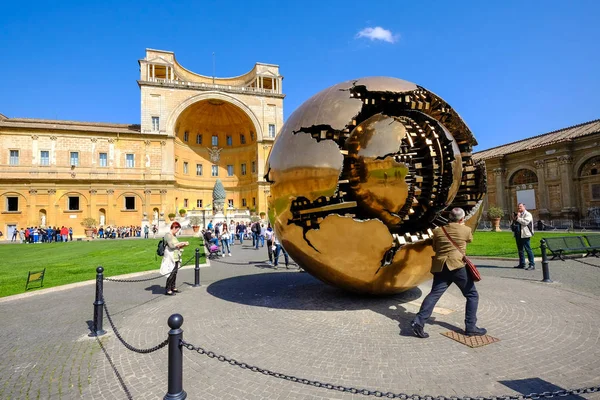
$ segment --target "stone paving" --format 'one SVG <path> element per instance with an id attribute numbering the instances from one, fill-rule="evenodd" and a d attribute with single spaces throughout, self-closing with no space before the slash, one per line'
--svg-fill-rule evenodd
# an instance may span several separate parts
<path id="1" fill-rule="evenodd" d="M 164 278 L 142 283 L 105 282 L 105 299 L 117 328 L 129 343 L 140 348 L 152 347 L 166 338 L 168 317 L 174 312 L 184 315 L 184 339 L 190 343 L 262 368 L 322 382 L 400 393 L 454 396 L 487 396 L 538 392 L 600 385 L 600 258 L 550 262 L 553 284 L 541 283 L 540 262 L 536 271 L 513 270 L 514 261 L 476 260 L 481 267 L 479 324 L 501 341 L 479 348 L 469 348 L 440 334 L 463 326 L 465 300 L 454 286 L 442 298 L 426 329 L 432 335 L 427 341 L 412 336 L 409 323 L 431 285 L 427 284 L 397 296 L 374 298 L 349 294 L 323 284 L 307 274 L 281 266 L 276 270 L 266 264 L 266 250 L 235 245 L 232 250 L 234 256 L 216 260 L 201 269 L 201 288 L 193 288 L 193 268 L 182 269 L 177 280 L 182 293 L 171 297 L 163 295 Z M 146 355 L 129 351 L 117 340 L 105 317 L 104 327 L 109 333 L 97 339 L 88 337 L 94 298 L 93 283 L 64 290 L 44 290 L 28 296 L 0 299 L 0 399 L 161 399 L 167 391 L 167 348 Z M 190 399 L 357 399 L 366 397 L 298 384 L 245 370 L 184 349 L 184 387 Z M 599 393 L 569 398 L 600 399 Z"/>

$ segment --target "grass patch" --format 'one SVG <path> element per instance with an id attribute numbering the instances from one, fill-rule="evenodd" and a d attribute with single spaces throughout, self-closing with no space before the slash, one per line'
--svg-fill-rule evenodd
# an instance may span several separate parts
<path id="1" fill-rule="evenodd" d="M 82 242 L 0 245 L 0 297 L 24 293 L 28 272 L 45 268 L 44 288 L 53 287 L 71 283 L 95 279 L 95 268 L 103 265 L 105 277 L 143 271 L 156 270 L 157 274 L 160 266 L 161 258 L 155 256 L 159 239 L 121 240 L 106 240 L 99 239 L 89 242 Z M 204 247 L 200 238 L 192 237 L 182 239 L 190 242 L 190 246 L 183 252 L 183 262 L 194 256 L 195 248 L 200 248 L 201 254 L 200 264 L 205 263 Z"/>
<path id="2" fill-rule="evenodd" d="M 467 250 L 467 256 L 474 256 L 518 258 L 518 254 L 515 239 L 511 231 L 495 232 L 484 232 L 476 231 L 473 235 L 473 242 L 468 245 Z M 536 232 L 531 239 L 531 246 L 535 256 L 541 256 L 541 252 L 539 248 L 541 239 L 545 237 L 596 235 L 599 233 L 577 233 L 555 232 L 545 232 Z"/>

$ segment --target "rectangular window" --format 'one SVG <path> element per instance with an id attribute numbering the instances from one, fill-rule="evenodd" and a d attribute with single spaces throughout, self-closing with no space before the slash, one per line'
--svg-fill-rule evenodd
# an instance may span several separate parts
<path id="1" fill-rule="evenodd" d="M 227 146 L 232 146 L 232 136 L 228 135 L 226 137 L 226 142 Z"/>
<path id="2" fill-rule="evenodd" d="M 183 206 L 184 208 L 188 208 L 188 199 L 184 199 Z"/>
<path id="3" fill-rule="evenodd" d="M 256 206 L 256 199 L 254 196 L 252 199 L 252 205 L 255 206 Z"/>
<path id="4" fill-rule="evenodd" d="M 187 142 L 188 142 L 189 138 L 189 133 L 190 132 L 186 131 L 184 133 L 184 141 Z"/>
<path id="5" fill-rule="evenodd" d="M 73 166 L 78 166 L 79 164 L 79 153 L 77 152 L 70 152 L 70 165 Z"/>
<path id="6" fill-rule="evenodd" d="M 256 162 L 254 161 L 253 160 L 251 165 L 252 169 L 252 172 L 253 174 L 256 173 Z"/>
<path id="7" fill-rule="evenodd" d="M 188 162 L 183 162 L 183 172 L 184 174 L 188 174 Z"/>
<path id="8" fill-rule="evenodd" d="M 243 163 L 241 165 L 241 175 L 246 175 L 246 165 L 247 164 Z"/>
<path id="9" fill-rule="evenodd" d="M 6 200 L 6 211 L 11 212 L 15 212 L 19 211 L 18 197 L 8 197 L 7 195 Z"/>
<path id="10" fill-rule="evenodd" d="M 107 167 L 107 153 L 99 153 L 99 166 L 102 167 Z"/>
<path id="11" fill-rule="evenodd" d="M 153 116 L 152 119 L 152 131 L 157 132 L 159 131 L 160 125 L 160 120 L 158 116 Z"/>
<path id="12" fill-rule="evenodd" d="M 203 168 L 202 164 L 196 164 L 196 175 L 198 176 L 202 176 L 203 172 Z"/>
<path id="13" fill-rule="evenodd" d="M 201 134 L 197 134 L 196 137 L 196 144 L 202 144 L 202 136 Z"/>
<path id="14" fill-rule="evenodd" d="M 19 164 L 19 151 L 17 150 L 10 150 L 10 157 L 9 164 L 14 166 Z"/>
<path id="15" fill-rule="evenodd" d="M 254 133 L 255 132 L 251 131 L 250 132 L 251 141 L 254 141 Z"/>
<path id="16" fill-rule="evenodd" d="M 135 204 L 135 196 L 125 196 L 125 210 L 134 210 L 136 209 Z"/>
<path id="17" fill-rule="evenodd" d="M 233 199 L 228 199 L 228 206 L 229 208 L 233 208 L 234 204 Z"/>
<path id="18" fill-rule="evenodd" d="M 246 144 L 246 139 L 244 134 L 240 134 L 240 143 L 242 144 Z"/>
<path id="19" fill-rule="evenodd" d="M 69 196 L 68 199 L 68 210 L 71 211 L 79 211 L 79 196 Z"/>
<path id="20" fill-rule="evenodd" d="M 129 168 L 134 168 L 135 165 L 134 160 L 134 154 L 126 154 L 126 167 Z"/>
<path id="21" fill-rule="evenodd" d="M 213 135 L 212 138 L 212 146 L 218 146 L 218 137 L 217 135 Z"/>
<path id="22" fill-rule="evenodd" d="M 269 124 L 268 128 L 269 132 L 269 136 L 270 138 L 274 138 L 275 136 L 275 124 Z"/>
<path id="23" fill-rule="evenodd" d="M 234 175 L 234 172 L 233 165 L 227 165 L 228 176 L 230 176 L 230 177 Z"/>
<path id="24" fill-rule="evenodd" d="M 202 199 L 197 199 L 197 206 L 198 208 L 202 208 L 203 207 L 203 203 Z"/>
<path id="25" fill-rule="evenodd" d="M 243 199 L 242 200 L 242 206 L 245 207 L 247 206 L 247 203 L 245 198 Z"/>
<path id="26" fill-rule="evenodd" d="M 49 166 L 50 164 L 49 155 L 49 151 L 40 151 L 40 165 L 43 166 Z"/>
<path id="27" fill-rule="evenodd" d="M 212 165 L 212 171 L 211 175 L 214 177 L 218 176 L 218 165 Z"/>

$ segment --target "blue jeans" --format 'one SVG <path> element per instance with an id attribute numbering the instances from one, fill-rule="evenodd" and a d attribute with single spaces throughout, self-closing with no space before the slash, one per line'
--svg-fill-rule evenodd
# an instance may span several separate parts
<path id="1" fill-rule="evenodd" d="M 235 233 L 231 232 L 233 233 L 230 233 L 230 245 L 232 246 L 234 245 L 235 237 Z"/>
<path id="2" fill-rule="evenodd" d="M 244 234 L 243 232 L 239 232 L 238 236 L 239 234 L 240 245 L 244 244 L 243 243 L 243 238 Z"/>
<path id="3" fill-rule="evenodd" d="M 285 260 L 285 262 L 286 268 L 289 264 L 289 256 L 285 249 L 280 245 L 282 244 L 276 244 L 275 252 L 274 257 L 274 266 L 277 266 L 280 253 L 281 252 L 283 252 Z"/>
<path id="4" fill-rule="evenodd" d="M 436 304 L 440 298 L 453 282 L 457 285 L 466 299 L 465 324 L 467 330 L 471 330 L 476 327 L 477 317 L 476 317 L 478 306 L 478 294 L 473 281 L 469 275 L 465 267 L 450 271 L 445 265 L 442 272 L 434 273 L 434 277 L 431 291 L 425 298 L 414 321 L 418 325 L 423 326 L 430 316 Z"/>
<path id="5" fill-rule="evenodd" d="M 227 253 L 231 254 L 230 246 L 229 242 L 229 238 L 222 238 L 221 240 L 222 248 L 222 252 L 223 256 L 226 252 L 225 249 L 227 249 Z"/>
<path id="6" fill-rule="evenodd" d="M 256 250 L 257 248 L 258 250 L 259 238 L 259 234 L 254 232 L 253 233 L 253 244 Z"/>
<path id="7" fill-rule="evenodd" d="M 525 253 L 526 251 L 530 267 L 534 267 L 535 265 L 534 257 L 533 252 L 530 245 L 530 238 L 518 238 L 517 236 L 516 241 L 519 257 L 519 266 L 525 266 Z"/>

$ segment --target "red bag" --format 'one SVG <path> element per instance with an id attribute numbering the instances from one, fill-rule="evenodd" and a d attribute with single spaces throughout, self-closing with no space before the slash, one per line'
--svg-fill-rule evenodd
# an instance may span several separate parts
<path id="1" fill-rule="evenodd" d="M 470 259 L 464 254 L 460 248 L 448 234 L 443 225 L 441 228 L 446 236 L 449 240 L 460 253 L 463 254 L 463 262 L 465 263 L 465 267 L 470 275 L 474 282 L 478 282 L 482 279 L 480 274 L 476 267 Z"/>

